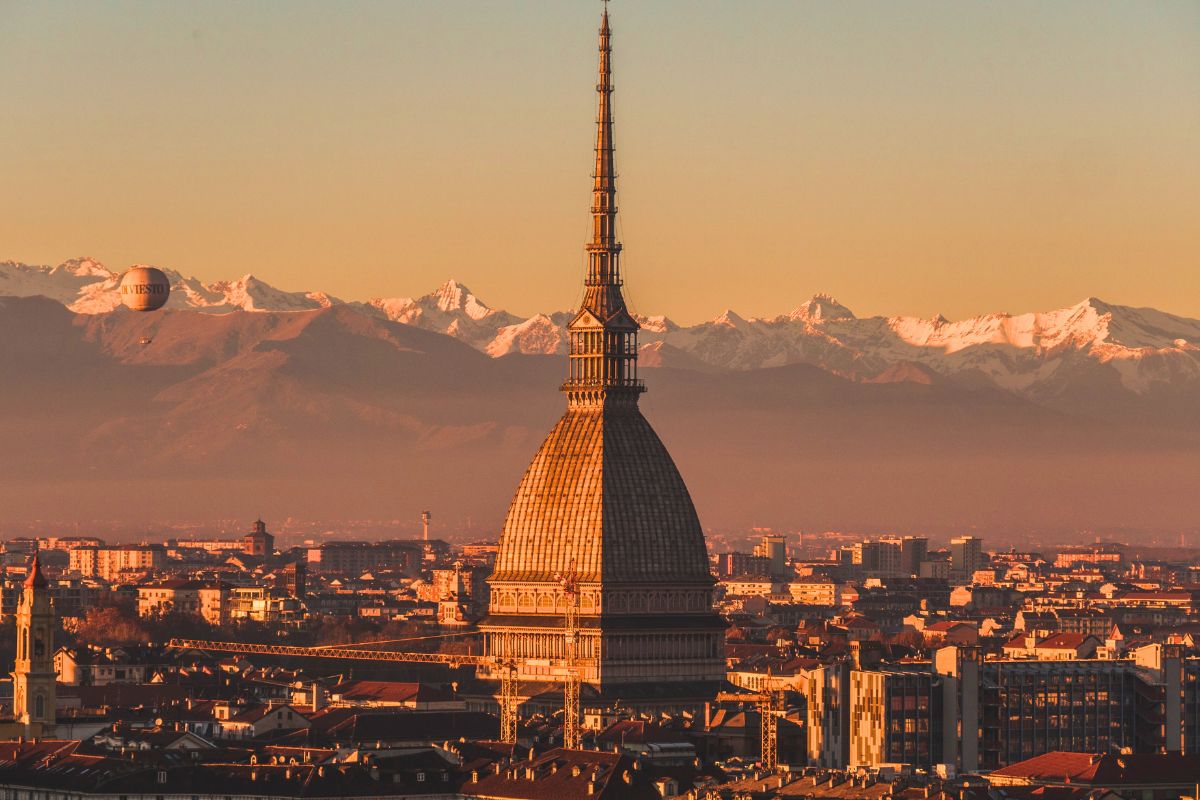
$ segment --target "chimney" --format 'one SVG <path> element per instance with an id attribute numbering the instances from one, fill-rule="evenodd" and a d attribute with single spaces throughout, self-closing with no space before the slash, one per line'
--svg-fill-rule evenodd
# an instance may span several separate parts
<path id="1" fill-rule="evenodd" d="M 322 710 L 327 704 L 327 698 L 325 690 L 318 682 L 314 681 L 311 686 L 311 704 L 314 711 Z"/>
<path id="2" fill-rule="evenodd" d="M 593 781 L 589 781 L 587 785 L 587 795 L 592 796 L 595 791 L 595 785 Z"/>

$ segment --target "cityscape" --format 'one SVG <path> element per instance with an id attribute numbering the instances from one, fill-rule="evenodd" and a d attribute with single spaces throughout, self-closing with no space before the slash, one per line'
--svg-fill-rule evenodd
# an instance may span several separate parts
<path id="1" fill-rule="evenodd" d="M 0 359 L 10 500 L 0 515 L 0 664 L 0 800 L 256 800 L 260 798 L 836 800 L 1200 800 L 1200 548 L 1196 482 L 1200 436 L 1200 319 L 1091 299 L 1055 312 L 970 318 L 860 317 L 824 293 L 785 317 L 744 319 L 730 310 L 712 323 L 684 325 L 638 312 L 632 301 L 649 266 L 626 269 L 623 220 L 639 212 L 619 205 L 617 82 L 624 3 L 587 3 L 600 26 L 587 54 L 596 71 L 589 168 L 589 222 L 571 311 L 522 317 L 491 309 L 457 281 L 420 300 L 347 302 L 322 292 L 282 292 L 257 279 L 207 283 L 143 263 L 116 274 L 91 258 L 48 267 L 0 263 Z M 400 451 L 408 473 L 368 456 L 371 447 Z M 109 404 L 141 409 L 139 417 L 103 416 Z M 738 283 L 735 267 L 696 280 Z M 254 499 L 267 507 L 258 518 L 235 515 Z"/>

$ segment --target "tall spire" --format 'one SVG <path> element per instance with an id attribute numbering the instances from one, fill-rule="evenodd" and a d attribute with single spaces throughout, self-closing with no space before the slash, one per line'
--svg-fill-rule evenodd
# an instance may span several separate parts
<path id="1" fill-rule="evenodd" d="M 622 247 L 616 236 L 617 201 L 612 99 L 612 37 L 606 1 L 599 36 L 598 101 L 592 212 L 593 228 L 591 241 L 587 246 L 588 260 L 584 300 L 578 313 L 569 325 L 571 370 L 569 380 L 563 385 L 572 405 L 602 403 L 610 398 L 635 397 L 644 389 L 637 377 L 637 323 L 628 312 L 621 290 L 620 255 Z"/>
<path id="2" fill-rule="evenodd" d="M 606 2 L 600 31 L 597 124 L 597 132 L 595 149 L 594 194 L 592 210 L 594 221 L 592 250 L 610 249 L 619 251 L 620 247 L 615 241 L 616 193 L 615 152 L 613 138 L 611 49 L 611 32 Z"/>

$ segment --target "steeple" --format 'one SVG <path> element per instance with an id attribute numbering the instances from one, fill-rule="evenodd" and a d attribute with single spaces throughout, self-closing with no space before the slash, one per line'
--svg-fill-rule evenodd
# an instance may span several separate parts
<path id="1" fill-rule="evenodd" d="M 622 398 L 636 402 L 636 397 L 644 388 L 637 376 L 637 323 L 627 310 L 621 290 L 620 255 L 622 247 L 616 236 L 617 201 L 612 99 L 612 36 L 606 2 L 599 34 L 599 65 L 595 162 L 592 209 L 593 223 L 592 240 L 587 246 L 588 262 L 583 303 L 568 328 L 570 335 L 570 376 L 564 387 L 571 405 L 602 405 L 610 399 Z"/>
<path id="2" fill-rule="evenodd" d="M 39 558 L 35 553 L 16 610 L 17 647 L 13 674 L 13 712 L 17 721 L 24 724 L 28 736 L 47 736 L 53 733 L 55 722 L 56 698 L 56 673 L 53 662 L 54 646 L 55 613 L 48 583 L 41 571 Z"/>
<path id="3" fill-rule="evenodd" d="M 23 584 L 25 588 L 44 588 L 48 586 L 47 580 L 41 571 L 39 554 L 35 553 L 28 570 L 26 578 Z"/>

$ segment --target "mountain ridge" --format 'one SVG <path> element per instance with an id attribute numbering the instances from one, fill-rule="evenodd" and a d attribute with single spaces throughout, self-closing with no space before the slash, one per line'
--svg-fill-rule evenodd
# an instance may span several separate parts
<path id="1" fill-rule="evenodd" d="M 945 317 L 877 316 L 860 318 L 830 295 L 818 294 L 784 315 L 746 318 L 730 309 L 708 322 L 683 327 L 664 316 L 643 316 L 640 342 L 646 366 L 741 372 L 796 363 L 812 364 L 848 379 L 863 381 L 929 380 L 934 376 L 964 385 L 988 385 L 1051 406 L 1074 394 L 1069 385 L 1100 382 L 1110 392 L 1137 395 L 1154 394 L 1200 383 L 1200 321 L 1152 309 L 1111 304 L 1094 297 L 1058 310 L 1018 314 L 992 313 L 950 322 Z M 448 335 L 489 356 L 565 354 L 567 347 L 566 325 L 572 315 L 567 310 L 522 317 L 490 306 L 459 281 L 449 280 L 429 294 L 414 298 L 374 298 L 364 302 L 348 302 L 322 292 L 287 292 L 247 274 L 234 281 L 201 282 L 166 269 L 174 289 L 167 307 L 208 313 L 301 311 L 345 305 L 365 314 Z M 53 267 L 0 262 L 0 296 L 46 295 L 81 314 L 106 314 L 119 305 L 116 287 L 119 276 L 93 259 L 81 258 Z"/>

